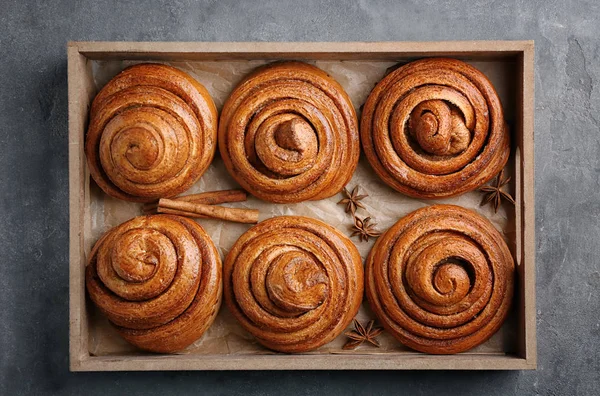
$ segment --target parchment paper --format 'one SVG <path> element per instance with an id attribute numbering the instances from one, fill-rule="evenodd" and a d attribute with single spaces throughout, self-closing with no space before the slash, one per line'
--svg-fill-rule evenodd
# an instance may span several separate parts
<path id="1" fill-rule="evenodd" d="M 370 196 L 363 200 L 367 209 L 357 211 L 360 217 L 370 215 L 377 222 L 379 230 L 384 231 L 409 212 L 434 203 L 456 204 L 476 211 L 488 218 L 503 233 L 513 252 L 515 235 L 514 210 L 505 203 L 495 215 L 491 206 L 481 207 L 482 193 L 476 191 L 451 199 L 426 201 L 413 199 L 396 192 L 387 186 L 374 174 L 365 158 L 361 155 L 360 163 L 349 185 L 350 189 L 358 184 Z M 186 354 L 266 354 L 273 353 L 254 341 L 252 336 L 243 330 L 223 305 L 215 321 L 203 337 L 181 353 Z M 360 118 L 360 108 L 374 86 L 396 62 L 338 61 L 309 61 L 334 77 L 348 93 Z M 265 61 L 218 61 L 212 62 L 164 62 L 188 72 L 208 89 L 220 110 L 229 93 L 244 76 Z M 232 204 L 232 206 L 260 209 L 260 220 L 281 215 L 303 215 L 323 220 L 349 236 L 351 232 L 352 219 L 337 202 L 342 198 L 342 193 L 328 199 L 294 204 L 271 204 L 251 197 L 247 202 Z M 141 205 L 109 198 L 91 181 L 90 190 L 91 237 L 86 242 L 86 254 L 100 235 L 111 228 L 141 213 Z M 104 317 L 90 303 L 89 350 L 92 355 L 142 354 L 123 340 Z M 504 106 L 506 118 L 510 126 L 516 112 L 514 85 L 510 80 L 514 65 L 502 62 L 471 62 L 488 76 L 496 88 Z M 353 354 L 392 353 L 416 353 L 404 347 L 386 332 L 378 337 L 382 348 L 364 345 L 351 352 L 340 349 L 348 339 L 342 334 L 330 343 L 311 353 L 349 353 Z M 249 225 L 203 219 L 198 221 L 210 235 L 223 258 L 240 235 L 248 229 Z M 217 149 L 217 156 L 201 179 L 185 194 L 226 189 L 239 187 L 226 171 Z M 516 348 L 516 325 L 513 312 L 501 330 L 486 343 L 468 352 L 472 354 L 485 353 L 503 354 Z M 92 66 L 95 83 L 98 89 L 125 67 L 139 62 L 109 61 L 94 61 Z M 375 241 L 362 242 L 353 237 L 363 261 Z M 375 318 L 365 302 L 356 318 L 363 323 Z"/>

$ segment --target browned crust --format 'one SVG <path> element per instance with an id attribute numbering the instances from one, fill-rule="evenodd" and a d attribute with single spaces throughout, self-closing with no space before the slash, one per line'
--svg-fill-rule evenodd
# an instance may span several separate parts
<path id="1" fill-rule="evenodd" d="M 217 110 L 209 93 L 201 84 L 184 72 L 166 65 L 149 63 L 135 65 L 125 69 L 104 86 L 95 98 L 90 109 L 90 122 L 86 138 L 85 151 L 91 175 L 104 192 L 116 198 L 138 202 L 149 202 L 160 197 L 171 197 L 186 191 L 199 179 L 213 159 L 216 149 L 217 127 Z M 136 155 L 148 159 L 149 165 L 142 168 L 131 164 L 122 151 L 117 151 L 115 142 L 120 133 L 133 125 L 149 132 L 137 137 L 130 133 L 130 144 L 142 148 Z M 161 158 L 151 162 L 156 153 L 148 148 L 150 134 L 159 143 L 171 149 Z M 123 172 L 124 167 L 132 168 L 136 171 Z M 165 166 L 174 161 L 178 162 L 176 166 Z M 111 132 L 110 136 L 106 135 L 107 130 Z"/>
<path id="2" fill-rule="evenodd" d="M 221 303 L 222 287 L 221 261 L 215 246 L 202 227 L 193 221 L 179 216 L 165 215 L 154 215 L 137 217 L 107 232 L 96 244 L 92 250 L 86 272 L 86 286 L 91 299 L 116 327 L 121 336 L 132 344 L 143 350 L 162 353 L 172 353 L 183 349 L 201 337 L 215 319 Z M 119 251 L 116 244 L 128 232 L 140 233 L 140 230 L 159 231 L 172 241 L 166 243 L 176 245 L 176 258 L 177 272 L 167 288 L 155 297 L 138 301 L 128 300 L 117 295 L 98 276 L 98 255 L 104 251 L 114 259 L 101 265 L 119 266 L 115 261 L 129 260 L 131 256 L 131 251 Z M 125 283 L 125 287 L 133 285 L 117 278 L 118 283 Z M 185 285 L 191 285 L 183 290 L 172 290 Z M 187 277 L 186 282 L 181 282 L 181 277 Z M 168 294 L 176 298 L 164 298 Z M 190 271 L 182 269 L 184 264 Z M 166 264 L 159 262 L 158 266 Z"/>
<path id="3" fill-rule="evenodd" d="M 258 69 L 243 80 L 230 95 L 221 113 L 219 128 L 219 149 L 228 171 L 244 189 L 264 200 L 281 203 L 323 199 L 338 193 L 350 179 L 357 165 L 360 152 L 358 122 L 351 101 L 339 83 L 317 67 L 299 62 L 277 62 Z M 285 137 L 279 140 L 271 138 L 278 133 Z"/>
<path id="4" fill-rule="evenodd" d="M 443 58 L 428 58 L 409 63 L 393 71 L 379 82 L 370 94 L 364 106 L 361 118 L 361 142 L 367 158 L 374 170 L 385 183 L 399 192 L 413 197 L 430 199 L 455 196 L 472 190 L 486 183 L 504 167 L 510 154 L 509 135 L 505 124 L 502 106 L 495 90 L 488 78 L 475 68 L 461 61 Z M 408 131 L 416 126 L 410 124 L 411 111 L 421 104 L 433 100 L 461 103 L 468 113 L 473 113 L 474 124 L 469 127 L 471 137 L 468 147 L 459 153 L 433 154 L 423 149 L 419 142 Z M 461 129 L 465 127 L 465 112 L 455 118 Z M 452 124 L 446 142 L 451 138 L 457 139 L 456 125 Z M 442 125 L 444 120 L 437 118 L 437 124 Z M 458 114 L 462 110 L 455 106 Z"/>
<path id="5" fill-rule="evenodd" d="M 268 348 L 283 352 L 303 352 L 315 349 L 331 341 L 347 327 L 359 309 L 363 294 L 363 270 L 360 255 L 351 241 L 334 228 L 314 219 L 296 216 L 286 216 L 268 219 L 253 227 L 239 238 L 227 256 L 224 266 L 224 292 L 227 306 L 242 326 Z M 296 287 L 295 292 L 290 292 L 289 287 Z"/>
<path id="6" fill-rule="evenodd" d="M 506 244 L 499 233 L 488 220 L 472 211 L 453 205 L 435 205 L 420 209 L 401 219 L 378 239 L 368 256 L 365 269 L 366 293 L 370 306 L 388 332 L 408 347 L 423 352 L 434 354 L 450 354 L 466 351 L 486 341 L 499 329 L 507 316 L 512 302 L 514 285 L 514 261 Z"/>

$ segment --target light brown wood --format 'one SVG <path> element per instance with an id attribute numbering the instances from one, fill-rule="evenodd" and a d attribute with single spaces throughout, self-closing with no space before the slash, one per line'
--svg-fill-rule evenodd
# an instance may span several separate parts
<path id="1" fill-rule="evenodd" d="M 436 42 L 299 42 L 292 43 L 278 42 L 182 42 L 175 43 L 163 42 L 72 42 L 68 45 L 77 47 L 81 53 L 90 59 L 137 59 L 176 60 L 180 59 L 191 60 L 275 59 L 297 59 L 301 60 L 318 59 L 353 60 L 375 60 L 406 59 L 427 56 L 442 56 L 477 59 L 504 58 L 521 54 L 527 47 L 532 45 L 532 41 L 440 41 Z"/>
<path id="2" fill-rule="evenodd" d="M 523 356 L 532 367 L 537 367 L 536 327 L 535 290 L 535 207 L 534 185 L 535 181 L 534 174 L 534 50 L 533 41 L 524 50 L 520 57 L 522 72 L 522 80 L 520 90 L 522 97 L 521 110 L 522 108 L 520 139 L 522 146 L 523 161 L 522 180 L 522 197 L 521 204 L 523 213 L 522 220 L 522 234 L 523 254 L 521 286 L 522 290 L 522 304 L 524 308 L 523 331 L 521 338 L 524 342 Z"/>
<path id="3" fill-rule="evenodd" d="M 404 354 L 391 354 L 361 355 L 354 353 L 318 355 L 312 354 L 296 355 L 230 355 L 226 357 L 219 355 L 205 355 L 198 357 L 187 355 L 175 355 L 168 358 L 161 356 L 118 356 L 90 357 L 71 367 L 71 371 L 131 371 L 182 370 L 383 370 L 511 370 L 523 370 L 535 368 L 524 359 L 506 355 L 487 355 L 465 354 L 453 356 L 433 356 L 414 353 Z"/>
<path id="4" fill-rule="evenodd" d="M 68 44 L 70 215 L 70 365 L 72 371 L 177 370 L 285 370 L 308 369 L 320 370 L 387 369 L 407 370 L 418 369 L 484 369 L 507 370 L 535 369 L 537 363 L 535 289 L 534 134 L 533 114 L 534 110 L 534 47 L 532 41 L 450 41 L 442 42 L 322 43 L 215 43 L 119 42 L 72 42 Z M 361 355 L 359 351 L 338 354 L 272 355 L 181 355 L 158 356 L 138 355 L 94 357 L 89 355 L 84 275 L 87 248 L 84 241 L 90 230 L 89 201 L 89 174 L 86 169 L 83 145 L 88 107 L 95 90 L 91 77 L 91 60 L 127 59 L 164 60 L 296 59 L 303 60 L 409 60 L 425 56 L 447 56 L 465 60 L 499 60 L 511 62 L 517 66 L 517 102 L 519 109 L 513 134 L 516 193 L 517 206 L 515 211 L 517 228 L 514 246 L 518 272 L 518 287 L 516 296 L 519 343 L 517 350 L 508 355 L 466 353 L 448 356 L 431 356 L 407 352 L 371 355 Z"/>
<path id="5" fill-rule="evenodd" d="M 70 244 L 69 252 L 70 256 L 69 277 L 70 335 L 70 359 L 72 368 L 76 366 L 78 362 L 88 357 L 88 325 L 85 307 L 85 266 L 84 235 L 86 228 L 86 215 L 89 211 L 86 201 L 86 193 L 89 189 L 88 175 L 86 171 L 84 149 L 84 134 L 88 107 L 94 92 L 93 86 L 87 76 L 91 74 L 91 66 L 85 57 L 75 47 L 68 47 L 69 142 L 69 150 Z"/>

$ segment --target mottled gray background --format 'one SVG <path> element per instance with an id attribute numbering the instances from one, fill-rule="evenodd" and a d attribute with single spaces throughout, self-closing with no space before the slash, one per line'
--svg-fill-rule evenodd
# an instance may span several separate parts
<path id="1" fill-rule="evenodd" d="M 30 2 L 1 0 L 0 11 L 0 395 L 29 394 L 165 394 L 180 393 L 261 395 L 285 391 L 289 394 L 369 394 L 373 393 L 498 395 L 519 394 L 568 395 L 598 394 L 600 385 L 600 223 L 600 121 L 600 46 L 600 6 L 598 1 L 541 1 L 515 0 L 330 2 L 272 0 L 241 5 L 233 1 L 112 1 Z M 317 41 L 448 40 L 534 39 L 536 47 L 536 117 L 535 121 L 538 337 L 539 369 L 527 372 L 199 372 L 177 373 L 68 373 L 68 217 L 66 41 L 70 40 Z"/>

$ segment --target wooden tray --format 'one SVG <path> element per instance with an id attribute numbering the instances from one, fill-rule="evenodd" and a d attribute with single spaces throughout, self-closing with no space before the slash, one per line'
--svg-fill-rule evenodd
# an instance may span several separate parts
<path id="1" fill-rule="evenodd" d="M 534 170 L 534 49 L 532 41 L 470 41 L 466 42 L 392 42 L 370 43 L 177 43 L 155 42 L 73 42 L 68 44 L 70 217 L 70 367 L 72 371 L 167 370 L 269 370 L 420 369 L 536 369 L 536 356 Z M 362 354 L 358 351 L 351 354 L 302 354 L 298 355 L 276 354 L 247 355 L 225 354 L 179 355 L 159 355 L 151 354 L 96 356 L 90 354 L 88 341 L 90 332 L 89 306 L 86 300 L 84 276 L 86 261 L 85 251 L 89 251 L 92 208 L 89 204 L 90 184 L 84 152 L 84 142 L 89 106 L 96 90 L 92 76 L 93 61 L 110 60 L 186 61 L 257 60 L 297 59 L 302 60 L 375 60 L 402 61 L 431 56 L 447 56 L 469 61 L 503 61 L 517 66 L 511 69 L 517 112 L 512 130 L 513 151 L 511 159 L 515 172 L 516 207 L 514 212 L 516 228 L 513 251 L 517 265 L 517 279 L 515 305 L 517 344 L 509 354 L 462 354 L 447 356 L 438 356 L 413 353 Z"/>

